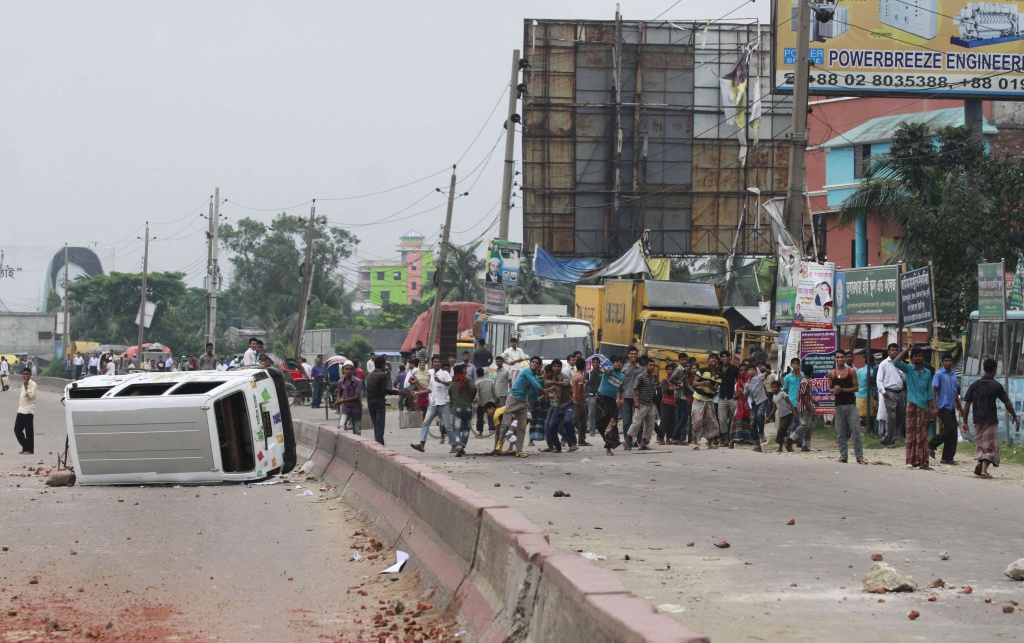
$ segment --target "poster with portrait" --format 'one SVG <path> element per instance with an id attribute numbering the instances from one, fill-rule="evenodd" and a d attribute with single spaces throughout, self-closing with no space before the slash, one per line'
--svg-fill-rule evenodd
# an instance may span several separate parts
<path id="1" fill-rule="evenodd" d="M 812 386 L 812 394 L 815 401 L 815 414 L 833 414 L 835 405 L 835 396 L 829 389 L 828 372 L 835 367 L 835 352 L 837 348 L 837 333 L 833 331 L 801 331 L 799 337 L 799 355 L 802 364 L 811 365 L 814 371 Z"/>
<path id="2" fill-rule="evenodd" d="M 45 310 L 52 293 L 59 298 L 63 297 L 65 272 L 65 246 L 0 246 L 0 298 L 6 310 L 18 312 L 31 312 Z M 69 282 L 106 274 L 116 269 L 114 248 L 108 247 L 95 247 L 71 246 L 67 249 L 67 278 Z"/>
<path id="3" fill-rule="evenodd" d="M 794 309 L 793 325 L 806 328 L 832 329 L 834 322 L 834 292 L 835 264 L 831 262 L 821 263 L 801 262 Z"/>
<path id="4" fill-rule="evenodd" d="M 519 278 L 520 260 L 522 252 L 522 243 L 512 242 L 496 239 L 491 239 L 488 244 L 488 248 L 485 279 L 485 284 L 501 284 L 507 286 L 517 286 Z"/>

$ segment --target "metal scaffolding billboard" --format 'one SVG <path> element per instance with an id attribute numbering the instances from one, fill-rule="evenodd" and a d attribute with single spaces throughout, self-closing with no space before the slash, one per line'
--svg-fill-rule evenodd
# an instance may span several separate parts
<path id="1" fill-rule="evenodd" d="M 558 256 L 612 257 L 622 253 L 649 228 L 652 254 L 673 256 L 729 253 L 742 211 L 747 213 L 736 251 L 743 254 L 771 254 L 768 229 L 754 230 L 758 202 L 785 196 L 788 174 L 791 102 L 788 96 L 770 96 L 770 27 L 752 23 L 525 20 L 524 55 L 527 61 L 522 131 L 523 166 L 524 248 L 529 253 L 535 243 Z M 750 123 L 743 127 L 748 151 L 742 159 L 738 125 L 726 122 L 720 82 L 746 50 L 751 51 L 746 97 L 753 104 L 755 81 L 760 81 L 762 114 L 757 145 Z"/>

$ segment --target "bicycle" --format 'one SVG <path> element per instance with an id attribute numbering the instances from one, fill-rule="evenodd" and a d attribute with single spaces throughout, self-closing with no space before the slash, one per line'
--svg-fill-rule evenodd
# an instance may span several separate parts
<path id="1" fill-rule="evenodd" d="M 329 381 L 325 381 L 324 389 L 321 404 L 323 405 L 325 412 L 325 419 L 330 419 L 330 410 L 335 407 L 335 399 L 333 389 Z"/>

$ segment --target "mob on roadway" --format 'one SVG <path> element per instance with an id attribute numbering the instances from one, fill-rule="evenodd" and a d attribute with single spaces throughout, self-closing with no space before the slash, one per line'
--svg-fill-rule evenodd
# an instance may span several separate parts
<path id="1" fill-rule="evenodd" d="M 78 484 L 208 483 L 250 481 L 293 470 L 296 460 L 295 440 L 283 373 L 275 368 L 248 367 L 230 371 L 139 373 L 111 376 L 96 376 L 70 383 L 64 390 L 69 448 Z"/>

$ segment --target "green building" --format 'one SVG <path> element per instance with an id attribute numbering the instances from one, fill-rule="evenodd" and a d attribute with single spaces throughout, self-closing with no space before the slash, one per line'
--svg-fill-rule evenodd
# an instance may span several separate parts
<path id="1" fill-rule="evenodd" d="M 398 256 L 392 259 L 376 260 L 363 260 L 358 263 L 360 300 L 363 305 L 380 305 L 385 301 L 407 304 L 422 299 L 425 285 L 429 291 L 433 289 L 432 281 L 434 270 L 433 249 L 424 245 L 424 235 L 413 229 L 401 237 L 397 248 Z"/>

